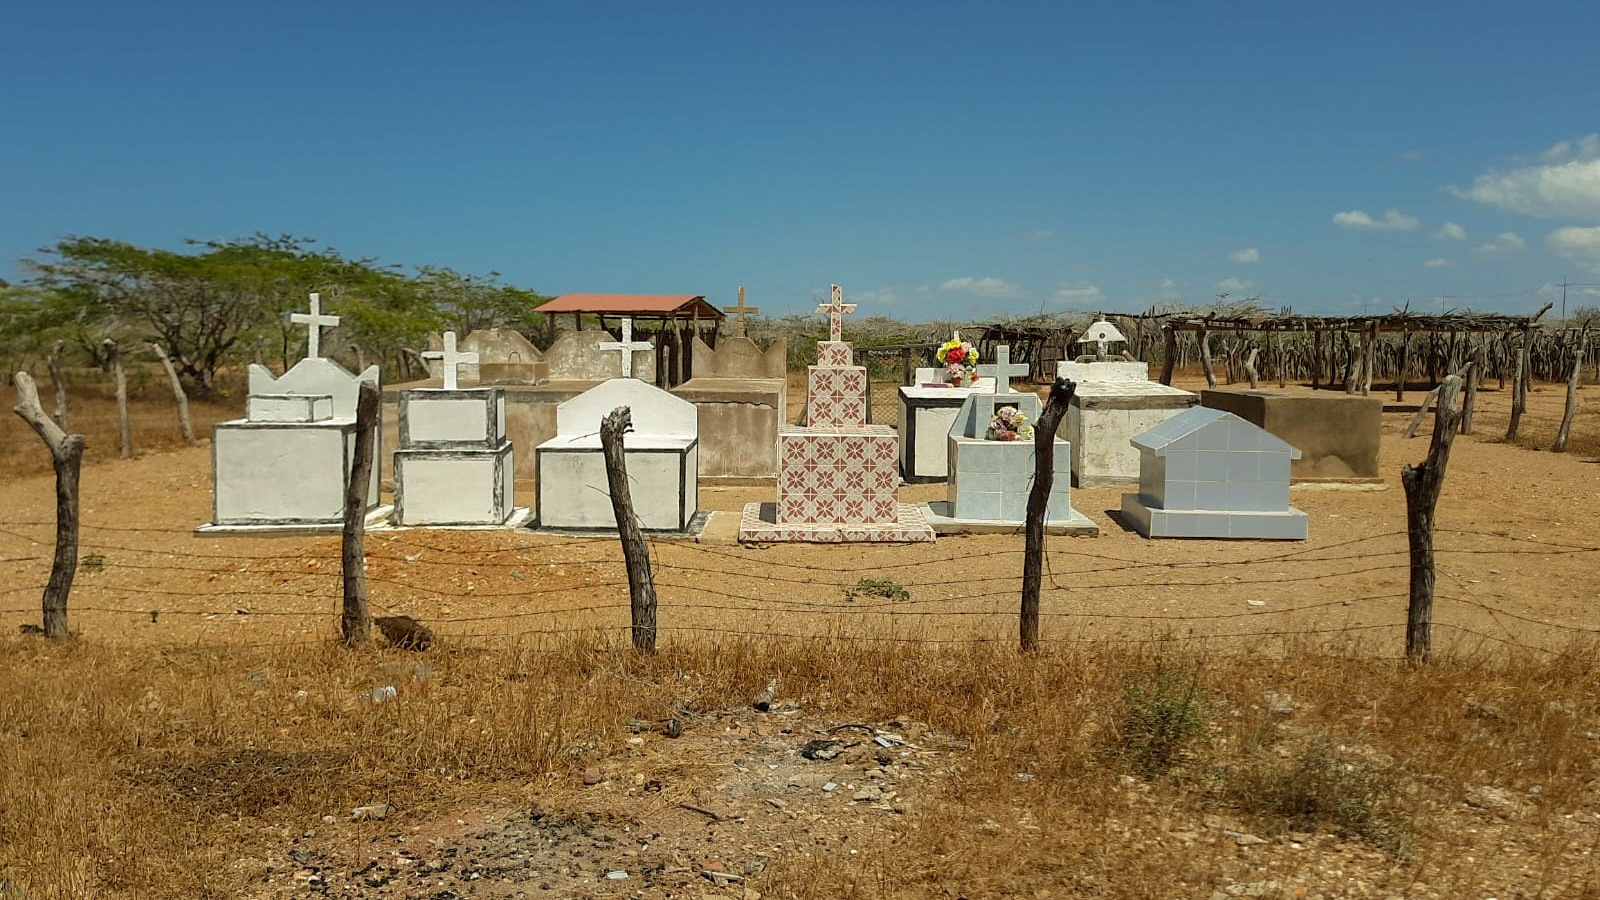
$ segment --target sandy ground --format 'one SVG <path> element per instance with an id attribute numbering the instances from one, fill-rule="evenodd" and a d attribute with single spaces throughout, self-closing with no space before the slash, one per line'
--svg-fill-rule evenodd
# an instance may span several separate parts
<path id="1" fill-rule="evenodd" d="M 1399 652 L 1408 576 L 1401 466 L 1424 458 L 1429 436 L 1401 440 L 1409 413 L 1385 413 L 1381 490 L 1295 488 L 1292 501 L 1311 516 L 1311 540 L 1301 543 L 1146 540 L 1123 528 L 1115 516 L 1122 488 L 1075 490 L 1074 506 L 1102 526 L 1099 537 L 1049 539 L 1043 634 L 1049 640 L 1221 637 L 1259 648 L 1303 639 L 1370 643 L 1377 654 Z M 210 446 L 201 446 L 86 463 L 83 473 L 83 562 L 73 593 L 72 628 L 107 640 L 136 642 L 317 640 L 332 632 L 340 588 L 337 537 L 200 537 L 191 530 L 210 516 Z M 932 545 L 782 545 L 760 548 L 713 542 L 659 541 L 652 544 L 665 634 L 720 632 L 789 635 L 830 633 L 918 640 L 1013 640 L 1022 564 L 1021 535 L 945 536 Z M 1439 512 L 1439 600 L 1435 615 L 1439 645 L 1505 641 L 1551 649 L 1600 628 L 1593 604 L 1600 533 L 1600 467 L 1579 452 L 1562 455 L 1502 443 L 1508 396 L 1488 390 L 1480 395 L 1479 434 L 1458 439 Z M 461 639 L 627 625 L 627 582 L 615 542 L 528 533 L 409 530 L 373 533 L 368 540 L 372 600 L 377 611 L 412 614 Z M 37 596 L 48 575 L 54 500 L 49 474 L 21 474 L 0 483 L 0 629 L 38 621 Z M 732 516 L 748 501 L 773 499 L 772 487 L 703 487 L 700 507 L 720 512 L 710 534 L 729 534 Z M 1554 431 L 1563 392 L 1549 385 L 1534 394 L 1528 429 Z M 862 579 L 892 579 L 910 594 L 897 600 L 862 589 Z M 903 487 L 902 500 L 941 499 L 943 484 Z M 1594 434 L 1600 413 L 1591 407 L 1580 413 L 1578 435 Z M 531 506 L 532 484 L 519 484 L 519 502 Z"/>

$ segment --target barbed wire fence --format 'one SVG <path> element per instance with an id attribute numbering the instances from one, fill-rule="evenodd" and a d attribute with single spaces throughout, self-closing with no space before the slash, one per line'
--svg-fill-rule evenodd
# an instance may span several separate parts
<path id="1" fill-rule="evenodd" d="M 1107 554 L 1067 537 L 1041 541 L 1037 645 L 1126 645 L 1220 641 L 1258 644 L 1269 639 L 1381 640 L 1411 632 L 1413 545 L 1392 546 L 1407 529 L 1373 532 L 1318 546 L 1271 547 L 1241 558 L 1160 560 Z M 1021 543 L 898 561 L 887 552 L 808 545 L 713 545 L 678 539 L 644 539 L 654 594 L 652 632 L 666 637 L 828 640 L 930 645 L 1015 644 L 1026 549 Z M 484 646 L 529 637 L 639 633 L 638 605 L 632 602 L 626 555 L 616 536 L 564 537 L 534 532 L 417 530 L 368 530 L 362 559 L 371 606 L 384 614 L 415 614 L 453 646 Z M 337 634 L 344 596 L 343 541 L 331 535 L 273 539 L 296 542 L 293 552 L 227 551 L 225 537 L 199 541 L 193 549 L 170 546 L 171 536 L 195 534 L 188 528 L 157 528 L 82 520 L 79 540 L 81 575 L 72 586 L 71 613 L 99 630 L 129 630 L 181 619 L 234 645 L 331 642 Z M 1575 638 L 1592 639 L 1600 628 L 1550 621 L 1474 595 L 1471 582 L 1436 570 L 1446 585 L 1430 625 L 1464 639 L 1543 653 L 1559 653 Z M 0 615 L 38 613 L 24 598 L 46 590 L 45 575 L 54 557 L 53 520 L 0 519 Z M 1446 558 L 1579 555 L 1600 552 L 1599 547 L 1472 529 L 1434 528 L 1443 541 L 1432 556 Z M 1236 604 L 1244 593 L 1274 593 L 1277 599 L 1216 608 L 1219 598 Z"/>

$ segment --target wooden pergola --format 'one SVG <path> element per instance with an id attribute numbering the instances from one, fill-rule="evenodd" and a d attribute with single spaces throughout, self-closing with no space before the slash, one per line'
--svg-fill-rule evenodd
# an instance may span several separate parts
<path id="1" fill-rule="evenodd" d="M 583 315 L 595 316 L 603 329 L 619 334 L 621 319 L 634 320 L 636 336 L 647 334 L 655 338 L 657 384 L 671 388 L 692 378 L 692 341 L 696 336 L 714 348 L 724 313 L 706 301 L 704 295 L 576 294 L 565 294 L 550 301 L 537 309 L 553 318 L 564 313 L 572 314 L 574 330 L 581 330 Z M 617 320 L 616 330 L 607 324 L 607 317 Z"/>

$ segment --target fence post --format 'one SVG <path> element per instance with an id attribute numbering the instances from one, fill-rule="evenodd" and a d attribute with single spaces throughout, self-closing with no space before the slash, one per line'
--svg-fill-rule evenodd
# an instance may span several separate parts
<path id="1" fill-rule="evenodd" d="M 371 626 L 364 569 L 364 532 L 372 470 L 374 463 L 375 428 L 381 401 L 380 389 L 370 382 L 364 381 L 360 384 L 355 421 L 354 457 L 345 491 L 341 557 L 343 582 L 343 596 L 341 622 L 341 638 L 347 646 L 363 646 L 371 641 Z"/>
<path id="2" fill-rule="evenodd" d="M 118 406 L 120 429 L 120 453 L 123 458 L 129 458 L 132 454 L 131 429 L 128 408 L 126 378 L 117 344 L 113 339 L 108 338 L 103 341 L 102 346 L 114 378 L 116 399 Z"/>
<path id="3" fill-rule="evenodd" d="M 1471 434 L 1473 430 L 1473 422 L 1479 381 L 1485 371 L 1487 360 L 1485 350 L 1481 342 L 1476 344 L 1475 351 L 1468 376 L 1463 403 L 1460 431 L 1463 434 Z"/>
<path id="4" fill-rule="evenodd" d="M 1435 513 L 1452 445 L 1459 428 L 1460 411 L 1458 397 L 1462 379 L 1460 374 L 1449 374 L 1438 387 L 1436 415 L 1431 444 L 1426 460 L 1418 466 L 1407 465 L 1402 468 L 1401 478 L 1406 500 L 1410 571 L 1406 640 L 1406 655 L 1414 661 L 1427 661 L 1431 652 L 1431 626 L 1435 581 L 1433 534 Z"/>
<path id="5" fill-rule="evenodd" d="M 1525 405 L 1525 370 L 1528 351 L 1526 344 L 1528 333 L 1524 330 L 1524 344 L 1518 348 L 1514 364 L 1510 418 L 1505 439 L 1509 444 L 1516 441 Z"/>
<path id="6" fill-rule="evenodd" d="M 1202 330 L 1199 334 L 1199 344 L 1200 360 L 1208 388 L 1214 388 L 1218 385 L 1213 366 L 1212 355 L 1209 342 L 1210 330 Z"/>
<path id="7" fill-rule="evenodd" d="M 1053 446 L 1056 432 L 1075 391 L 1076 383 L 1064 378 L 1056 378 L 1053 383 L 1045 405 L 1035 426 L 1034 439 L 1035 470 L 1026 510 L 1024 567 L 1020 616 L 1020 640 L 1023 651 L 1036 650 L 1039 640 L 1040 597 L 1045 537 L 1045 522 L 1054 474 Z"/>
<path id="8" fill-rule="evenodd" d="M 57 510 L 56 515 L 57 534 L 51 574 L 42 598 L 43 629 L 47 638 L 58 639 L 68 637 L 67 604 L 77 565 L 79 522 L 79 475 L 84 445 L 82 434 L 68 434 L 45 414 L 40 403 L 36 385 L 28 373 L 20 371 L 13 376 L 20 403 L 13 410 L 30 425 L 44 442 L 51 454 L 56 477 Z"/>
<path id="9" fill-rule="evenodd" d="M 65 340 L 57 340 L 47 360 L 47 367 L 52 381 L 55 399 L 55 422 L 63 430 L 68 429 L 66 387 L 60 364 L 60 358 L 65 344 Z"/>
<path id="10" fill-rule="evenodd" d="M 151 342 L 146 346 L 155 354 L 162 365 L 171 385 L 177 409 L 181 431 L 187 444 L 194 445 L 196 441 L 189 414 L 188 399 L 173 365 L 167 353 L 158 343 Z"/>
<path id="11" fill-rule="evenodd" d="M 623 436 L 631 429 L 631 409 L 625 405 L 616 408 L 601 420 L 600 439 L 613 511 L 621 541 L 629 581 L 632 643 L 637 651 L 651 653 L 655 651 L 657 627 L 657 599 L 648 552 L 633 509 L 627 478 Z"/>
<path id="12" fill-rule="evenodd" d="M 1176 331 L 1171 323 L 1163 323 L 1162 328 L 1164 342 L 1163 347 L 1164 357 L 1160 379 L 1160 383 L 1167 386 L 1171 386 L 1177 360 L 1178 351 Z"/>
<path id="13" fill-rule="evenodd" d="M 1575 353 L 1567 390 L 1566 402 L 1562 420 L 1551 450 L 1558 453 L 1566 451 L 1572 424 L 1577 408 L 1578 390 L 1584 354 L 1584 335 L 1580 334 L 1579 338 L 1575 345 Z"/>

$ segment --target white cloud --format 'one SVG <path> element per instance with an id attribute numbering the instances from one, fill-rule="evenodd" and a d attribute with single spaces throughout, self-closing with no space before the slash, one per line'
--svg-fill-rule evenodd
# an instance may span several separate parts
<path id="1" fill-rule="evenodd" d="M 890 304 L 899 299 L 898 293 L 892 288 L 885 287 L 877 290 L 870 290 L 854 293 L 848 298 L 849 302 L 856 302 L 869 305 L 878 304 Z"/>
<path id="2" fill-rule="evenodd" d="M 1451 222 L 1447 222 L 1437 231 L 1431 236 L 1435 239 L 1449 239 L 1463 241 L 1467 239 L 1468 235 L 1464 227 L 1456 223 Z"/>
<path id="3" fill-rule="evenodd" d="M 1549 248 L 1560 255 L 1571 258 L 1600 258 L 1600 226 L 1584 227 L 1571 226 L 1555 229 L 1546 238 L 1546 243 Z"/>
<path id="4" fill-rule="evenodd" d="M 1419 221 L 1415 218 L 1404 214 L 1395 209 L 1386 211 L 1382 220 L 1376 219 L 1364 211 L 1359 209 L 1339 212 L 1333 216 L 1333 223 L 1345 229 L 1364 230 L 1386 230 L 1409 231 L 1418 227 Z"/>
<path id="5" fill-rule="evenodd" d="M 1020 287 L 993 276 L 978 278 L 964 276 L 947 280 L 940 287 L 947 291 L 958 291 L 989 299 L 1004 299 L 1020 297 L 1023 291 Z"/>
<path id="6" fill-rule="evenodd" d="M 1474 252 L 1484 255 L 1500 255 L 1521 250 L 1526 246 L 1525 240 L 1515 233 L 1508 231 L 1497 234 L 1493 239 L 1474 248 Z"/>
<path id="7" fill-rule="evenodd" d="M 1453 264 L 1449 259 L 1443 258 L 1432 258 L 1427 260 L 1423 263 L 1424 267 L 1432 269 L 1449 267 Z"/>
<path id="8" fill-rule="evenodd" d="M 1243 292 L 1255 286 L 1253 280 L 1234 277 L 1230 277 L 1220 281 L 1216 285 L 1217 289 L 1225 292 L 1232 293 Z"/>
<path id="9" fill-rule="evenodd" d="M 1106 299 L 1101 289 L 1095 284 L 1084 282 L 1059 282 L 1053 297 L 1056 301 L 1071 305 L 1091 305 L 1099 303 Z"/>
<path id="10" fill-rule="evenodd" d="M 1175 290 L 1178 286 L 1178 282 L 1174 279 L 1170 277 L 1164 277 L 1158 284 L 1158 288 L 1165 291 L 1170 290 Z"/>
<path id="11" fill-rule="evenodd" d="M 1468 188 L 1448 187 L 1449 191 L 1459 197 L 1511 212 L 1543 218 L 1566 216 L 1600 217 L 1600 134 L 1591 134 L 1574 140 L 1562 141 L 1550 147 L 1539 156 L 1540 163 L 1490 171 L 1478 176 Z"/>
<path id="12" fill-rule="evenodd" d="M 1046 229 L 1035 229 L 1023 232 L 1022 236 L 1025 240 L 1034 241 L 1041 241 L 1053 239 L 1057 235 L 1052 230 Z"/>
<path id="13" fill-rule="evenodd" d="M 1401 159 L 1408 162 L 1414 162 L 1422 160 L 1425 155 L 1423 149 L 1414 148 L 1403 151 L 1400 155 Z"/>
<path id="14" fill-rule="evenodd" d="M 1260 260 L 1260 253 L 1258 249 L 1254 247 L 1250 247 L 1245 249 L 1233 252 L 1228 256 L 1232 261 L 1240 263 L 1254 263 Z"/>

